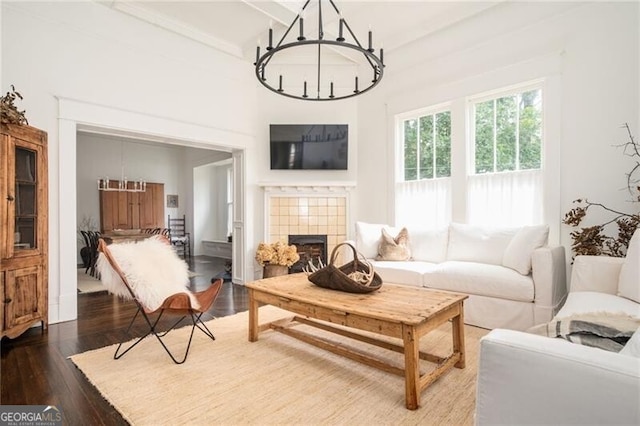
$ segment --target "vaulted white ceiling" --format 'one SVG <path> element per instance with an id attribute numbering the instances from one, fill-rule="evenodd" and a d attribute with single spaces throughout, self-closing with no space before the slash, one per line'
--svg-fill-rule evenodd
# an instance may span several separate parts
<path id="1" fill-rule="evenodd" d="M 268 29 L 271 24 L 274 30 L 274 43 L 281 37 L 301 9 L 305 0 L 290 1 L 272 0 L 139 1 L 115 0 L 110 5 L 115 9 L 249 61 L 253 61 L 258 40 L 265 47 L 268 36 Z M 361 42 L 366 44 L 369 27 L 373 31 L 374 45 L 378 48 L 383 45 L 386 55 L 418 39 L 463 21 L 503 1 L 484 2 L 472 1 L 378 1 L 333 0 L 335 5 Z M 323 24 L 326 37 L 336 37 L 338 30 L 338 18 L 328 0 L 322 0 Z M 306 9 L 305 32 L 317 32 L 317 0 L 311 0 Z"/>

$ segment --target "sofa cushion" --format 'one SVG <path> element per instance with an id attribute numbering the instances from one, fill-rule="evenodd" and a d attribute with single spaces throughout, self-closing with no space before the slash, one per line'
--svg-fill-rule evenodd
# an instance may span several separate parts
<path id="1" fill-rule="evenodd" d="M 531 271 L 531 257 L 534 250 L 545 245 L 548 240 L 549 227 L 546 225 L 539 225 L 537 226 L 525 226 L 519 229 L 513 237 L 505 250 L 502 263 L 505 266 L 515 270 L 523 275 L 528 275 Z"/>
<path id="2" fill-rule="evenodd" d="M 375 260 L 399 261 L 403 261 L 411 259 L 411 250 L 409 244 L 409 235 L 406 228 L 402 228 L 400 232 L 395 237 L 391 235 L 382 227 L 381 237 L 378 248 L 378 253 Z"/>
<path id="3" fill-rule="evenodd" d="M 423 275 L 427 272 L 434 269 L 437 265 L 432 263 L 412 261 L 371 261 L 375 270 L 380 276 L 384 282 L 403 284 L 420 287 L 423 286 Z"/>
<path id="4" fill-rule="evenodd" d="M 625 260 L 620 271 L 618 283 L 618 295 L 634 301 L 640 303 L 640 229 L 637 229 L 634 233 L 629 243 Z"/>
<path id="5" fill-rule="evenodd" d="M 511 240 L 516 233 L 517 229 L 513 228 L 495 228 L 483 227 L 465 224 L 452 223 L 450 226 L 447 260 L 475 262 L 502 266 L 505 251 Z"/>
<path id="6" fill-rule="evenodd" d="M 446 261 L 449 232 L 449 227 L 437 229 L 411 229 L 410 238 L 410 244 L 413 259 L 417 261 L 424 261 L 436 263 L 440 263 Z"/>
<path id="7" fill-rule="evenodd" d="M 425 287 L 452 291 L 518 301 L 532 302 L 534 297 L 533 279 L 529 276 L 524 276 L 513 270 L 502 266 L 471 262 L 448 261 L 440 264 L 435 268 L 424 275 L 424 283 Z"/>
<path id="8" fill-rule="evenodd" d="M 581 291 L 577 292 L 570 292 L 563 306 L 553 319 L 565 318 L 576 314 L 594 312 L 601 312 L 624 313 L 635 317 L 640 318 L 640 304 L 618 296 L 604 293 L 587 291 Z"/>
<path id="9" fill-rule="evenodd" d="M 401 228 L 396 228 L 383 224 L 375 224 L 363 222 L 356 222 L 356 246 L 358 251 L 367 258 L 375 258 L 378 253 L 378 248 L 380 241 L 382 228 L 386 229 L 389 234 L 393 235 L 397 235 Z"/>
<path id="10" fill-rule="evenodd" d="M 640 328 L 635 331 L 635 332 L 619 353 L 623 355 L 629 356 L 637 358 L 640 358 Z"/>

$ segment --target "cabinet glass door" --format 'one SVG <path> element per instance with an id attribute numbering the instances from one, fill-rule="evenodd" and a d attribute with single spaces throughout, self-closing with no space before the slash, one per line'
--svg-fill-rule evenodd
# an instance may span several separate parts
<path id="1" fill-rule="evenodd" d="M 15 156 L 15 203 L 14 251 L 27 250 L 37 248 L 37 213 L 37 198 L 38 194 L 37 187 L 38 180 L 37 171 L 37 152 L 21 147 L 16 147 Z"/>

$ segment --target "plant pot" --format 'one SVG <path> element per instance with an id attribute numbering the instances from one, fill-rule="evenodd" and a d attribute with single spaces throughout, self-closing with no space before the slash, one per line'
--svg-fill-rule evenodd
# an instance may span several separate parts
<path id="1" fill-rule="evenodd" d="M 264 266 L 263 271 L 263 278 L 267 278 L 285 275 L 287 275 L 289 271 L 288 267 L 284 265 L 273 265 L 269 264 Z"/>

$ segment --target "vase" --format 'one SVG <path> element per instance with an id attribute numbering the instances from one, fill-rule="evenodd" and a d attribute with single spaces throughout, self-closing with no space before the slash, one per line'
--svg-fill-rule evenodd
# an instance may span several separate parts
<path id="1" fill-rule="evenodd" d="M 287 275 L 290 269 L 285 265 L 265 264 L 263 270 L 263 278 L 267 278 L 285 275 Z"/>

